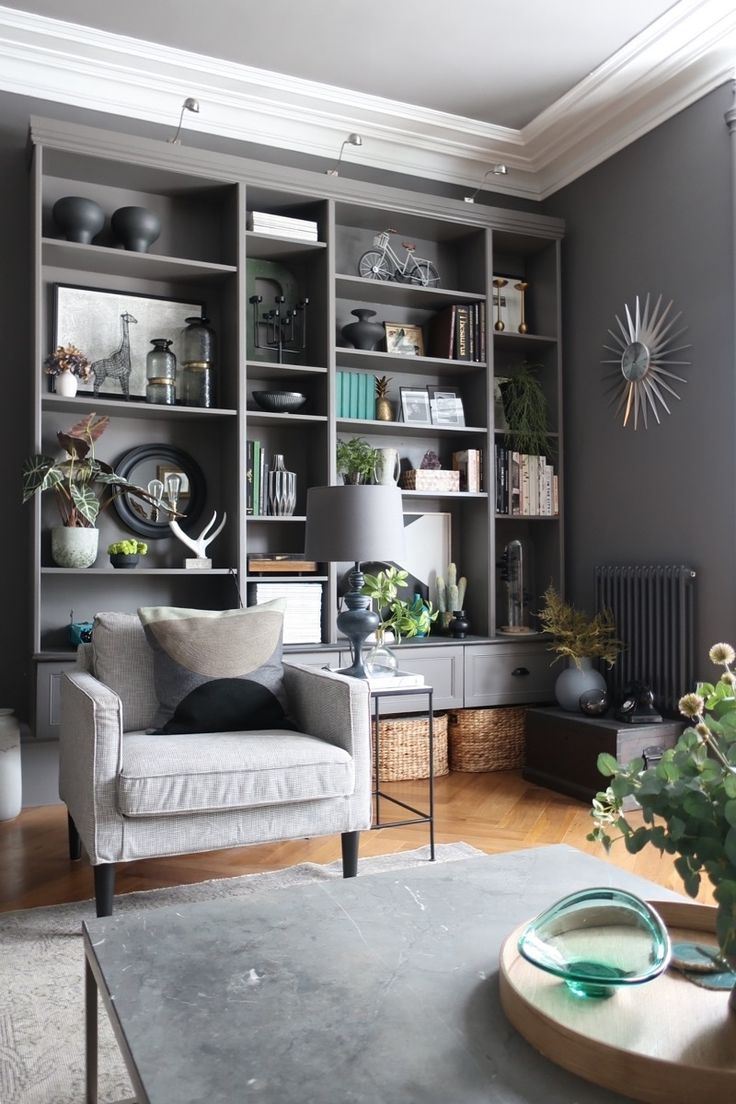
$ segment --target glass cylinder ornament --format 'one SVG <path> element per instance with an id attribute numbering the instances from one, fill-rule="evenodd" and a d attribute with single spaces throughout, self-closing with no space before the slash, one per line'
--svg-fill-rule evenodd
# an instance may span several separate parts
<path id="1" fill-rule="evenodd" d="M 385 639 L 385 629 L 380 625 L 375 634 L 375 643 L 364 658 L 365 670 L 369 677 L 383 677 L 396 675 L 399 665 L 397 656 L 387 645 Z"/>
<path id="2" fill-rule="evenodd" d="M 203 317 L 186 318 L 187 327 L 183 334 L 183 358 L 182 399 L 185 405 L 205 407 L 215 407 L 215 384 L 216 338 L 207 318 Z"/>
<path id="3" fill-rule="evenodd" d="M 296 473 L 285 470 L 284 457 L 280 454 L 274 454 L 271 469 L 268 476 L 268 509 L 270 514 L 276 516 L 289 516 L 293 514 L 296 504 Z"/>
<path id="4" fill-rule="evenodd" d="M 146 363 L 147 384 L 146 389 L 146 402 L 165 405 L 174 405 L 176 400 L 176 357 L 170 349 L 173 341 L 163 338 L 150 339 L 153 347 L 147 354 Z"/>

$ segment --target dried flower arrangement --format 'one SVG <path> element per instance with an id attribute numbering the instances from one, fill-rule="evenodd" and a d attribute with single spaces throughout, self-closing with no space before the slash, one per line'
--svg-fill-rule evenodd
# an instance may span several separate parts
<path id="1" fill-rule="evenodd" d="M 568 657 L 579 667 L 581 658 L 601 658 L 611 667 L 614 663 L 623 645 L 616 637 L 616 628 L 612 612 L 606 608 L 591 618 L 573 606 L 564 602 L 551 585 L 544 593 L 544 606 L 538 615 L 541 630 L 550 633 L 554 638 L 548 647 L 557 653 L 557 658 Z"/>
<path id="2" fill-rule="evenodd" d="M 90 362 L 76 346 L 71 345 L 65 346 L 58 346 L 54 353 L 50 354 L 44 361 L 44 370 L 47 375 L 57 376 L 66 371 L 86 382 L 90 378 L 91 368 Z"/>

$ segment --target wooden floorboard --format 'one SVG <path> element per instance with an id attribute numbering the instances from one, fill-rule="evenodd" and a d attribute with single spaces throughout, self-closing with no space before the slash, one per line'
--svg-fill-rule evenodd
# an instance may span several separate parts
<path id="1" fill-rule="evenodd" d="M 489 854 L 559 843 L 570 845 L 681 893 L 683 887 L 670 859 L 647 847 L 636 856 L 629 856 L 621 843 L 607 857 L 600 846 L 584 839 L 592 826 L 587 804 L 524 781 L 519 771 L 482 774 L 453 773 L 435 781 L 437 842 L 466 842 Z M 92 875 L 87 861 L 73 863 L 68 859 L 66 812 L 62 805 L 25 809 L 16 820 L 0 823 L 0 912 L 86 899 L 92 895 Z M 191 855 L 132 862 L 118 865 L 116 892 L 121 893 L 196 882 L 282 868 L 302 862 L 328 863 L 340 857 L 340 837 L 323 837 Z M 362 833 L 361 856 L 389 853 L 416 848 L 428 842 L 426 824 Z M 426 803 L 426 781 L 382 785 L 383 789 L 422 809 Z M 712 892 L 705 886 L 698 899 L 712 903 Z"/>

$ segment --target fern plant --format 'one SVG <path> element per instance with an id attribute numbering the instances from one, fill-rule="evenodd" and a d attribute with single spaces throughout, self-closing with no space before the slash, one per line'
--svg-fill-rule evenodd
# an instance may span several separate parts
<path id="1" fill-rule="evenodd" d="M 500 384 L 503 405 L 508 427 L 507 434 L 510 445 L 514 450 L 527 455 L 543 455 L 549 457 L 552 451 L 552 442 L 549 435 L 548 424 L 547 401 L 536 371 L 542 365 L 532 365 L 524 361 L 519 371 L 514 375 L 504 379 Z"/>

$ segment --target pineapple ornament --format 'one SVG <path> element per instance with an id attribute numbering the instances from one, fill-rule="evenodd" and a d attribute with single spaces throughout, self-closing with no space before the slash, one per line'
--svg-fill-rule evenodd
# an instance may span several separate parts
<path id="1" fill-rule="evenodd" d="M 375 414 L 376 420 L 387 421 L 394 421 L 394 408 L 392 403 L 388 397 L 389 385 L 392 380 L 391 377 L 384 376 L 380 377 L 375 376 L 375 382 L 376 409 Z"/>

